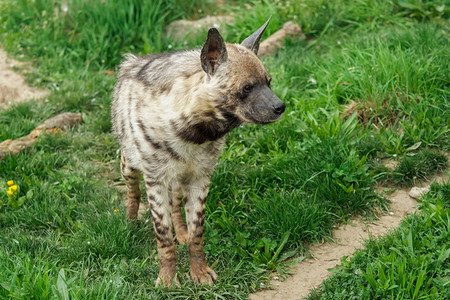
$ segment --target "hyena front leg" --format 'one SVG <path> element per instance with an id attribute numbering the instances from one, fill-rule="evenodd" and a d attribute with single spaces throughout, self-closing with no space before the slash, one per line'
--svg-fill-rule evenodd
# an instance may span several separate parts
<path id="1" fill-rule="evenodd" d="M 186 202 L 185 207 L 187 224 L 188 226 L 188 237 L 187 244 L 191 268 L 191 278 L 197 282 L 211 284 L 219 278 L 212 269 L 208 267 L 203 250 L 203 236 L 206 200 L 209 188 L 209 180 L 203 180 L 193 185 L 185 186 Z"/>
<path id="2" fill-rule="evenodd" d="M 167 188 L 155 179 L 144 173 L 144 178 L 147 196 L 150 208 L 152 214 L 154 227 L 156 235 L 159 260 L 159 274 L 156 283 L 156 287 L 162 282 L 163 285 L 167 287 L 171 285 L 176 275 L 176 251 L 172 233 L 171 206 Z"/>
<path id="3" fill-rule="evenodd" d="M 139 183 L 140 174 L 139 170 L 132 168 L 123 154 L 122 153 L 121 160 L 121 174 L 126 184 L 127 188 L 126 204 L 127 210 L 127 214 L 129 219 L 134 219 L 137 217 L 139 208 L 141 193 L 140 194 Z"/>
<path id="4" fill-rule="evenodd" d="M 182 211 L 181 211 L 183 196 L 182 192 L 180 188 L 175 188 L 171 195 L 172 205 L 172 212 L 171 214 L 174 227 L 177 240 L 179 244 L 183 244 L 187 241 L 188 237 L 188 232 L 186 224 L 183 218 Z"/>

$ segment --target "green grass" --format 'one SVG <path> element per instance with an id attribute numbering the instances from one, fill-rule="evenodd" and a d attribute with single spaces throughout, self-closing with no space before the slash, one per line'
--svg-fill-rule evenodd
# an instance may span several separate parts
<path id="1" fill-rule="evenodd" d="M 364 244 L 366 249 L 356 251 L 351 259 L 343 258 L 340 265 L 335 268 L 331 277 L 323 283 L 320 288 L 311 293 L 308 299 L 447 299 L 450 292 L 449 280 L 450 270 L 449 210 L 450 198 L 450 182 L 441 185 L 433 184 L 431 192 L 421 199 L 419 208 L 421 212 L 412 215 L 403 221 L 400 227 L 389 234 L 377 240 L 371 239 Z"/>
<path id="2" fill-rule="evenodd" d="M 439 152 L 427 150 L 425 150 L 418 153 L 414 156 L 406 156 L 402 158 L 399 164 L 394 171 L 393 180 L 397 183 L 402 183 L 408 185 L 410 185 L 420 181 L 426 179 L 427 176 L 436 174 L 437 173 L 446 170 L 448 166 L 448 161 L 447 157 L 443 154 Z"/>
<path id="3" fill-rule="evenodd" d="M 214 9 L 208 1 L 183 2 L 174 0 L 143 3 L 136 1 L 72 1 L 65 15 L 60 8 L 60 1 L 42 0 L 0 2 L 0 42 L 5 49 L 22 59 L 31 61 L 35 68 L 27 77 L 28 83 L 51 90 L 47 99 L 22 103 L 0 112 L 0 141 L 23 136 L 47 118 L 64 111 L 82 112 L 84 123 L 64 133 L 42 136 L 36 145 L 16 156 L 6 156 L 0 165 L 0 298 L 34 299 L 59 298 L 116 298 L 187 299 L 244 298 L 267 280 L 270 271 L 286 272 L 286 258 L 306 254 L 310 243 L 330 239 L 332 227 L 355 214 L 371 214 L 374 207 L 385 207 L 386 201 L 374 192 L 374 184 L 381 179 L 397 184 L 409 184 L 417 177 L 426 177 L 444 168 L 447 161 L 442 151 L 449 151 L 450 106 L 449 99 L 448 7 L 441 8 L 444 1 L 357 1 L 350 5 L 344 1 L 254 1 L 245 9 L 242 1 L 229 2 L 222 10 L 236 15 L 236 24 L 227 26 L 226 40 L 238 42 L 273 15 L 265 37 L 276 31 L 285 22 L 292 19 L 302 26 L 306 39 L 286 40 L 283 50 L 263 60 L 273 78 L 273 90 L 288 105 L 283 120 L 271 125 L 241 127 L 229 134 L 227 146 L 216 167 L 208 198 L 205 234 L 205 251 L 209 261 L 221 279 L 213 286 L 195 285 L 187 278 L 189 267 L 186 246 L 178 246 L 178 273 L 182 287 L 172 289 L 154 288 L 159 266 L 151 220 L 142 220 L 135 226 L 126 221 L 119 171 L 118 144 L 111 132 L 109 104 L 115 79 L 102 71 L 114 69 L 126 51 L 141 54 L 202 45 L 204 34 L 185 45 L 174 45 L 162 35 L 164 26 L 175 19 L 199 16 Z M 379 160 L 394 157 L 401 159 L 399 169 L 390 173 L 377 167 Z M 344 118 L 339 114 L 352 99 L 361 106 L 354 115 Z M 14 180 L 19 187 L 14 199 L 7 195 L 6 180 Z"/>

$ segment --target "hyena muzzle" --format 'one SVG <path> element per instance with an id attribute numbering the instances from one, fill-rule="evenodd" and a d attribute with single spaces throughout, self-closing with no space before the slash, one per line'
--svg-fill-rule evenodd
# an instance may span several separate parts
<path id="1" fill-rule="evenodd" d="M 191 269 L 190 273 L 193 280 L 203 283 L 213 283 L 218 277 L 214 271 L 208 267 L 203 250 L 203 236 L 206 200 L 212 172 L 225 142 L 225 135 L 234 128 L 247 123 L 267 124 L 279 120 L 286 106 L 270 89 L 271 78 L 256 55 L 258 51 L 260 39 L 269 21 L 240 44 L 225 43 L 216 28 L 209 29 L 206 41 L 201 50 L 180 51 L 137 57 L 129 54 L 119 68 L 118 81 L 113 94 L 112 111 L 113 128 L 121 147 L 121 173 L 127 187 L 126 205 L 128 217 L 132 219 L 137 217 L 141 203 L 139 186 L 140 174 L 143 174 L 148 203 L 152 214 L 160 262 L 159 274 L 156 284 L 171 285 L 176 278 L 176 253 L 172 230 L 173 225 L 178 243 L 187 243 Z M 186 224 L 181 210 L 184 202 Z"/>

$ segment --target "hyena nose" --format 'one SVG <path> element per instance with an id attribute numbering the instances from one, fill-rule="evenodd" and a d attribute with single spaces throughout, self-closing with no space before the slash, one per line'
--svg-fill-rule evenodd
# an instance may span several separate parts
<path id="1" fill-rule="evenodd" d="M 274 113 L 278 114 L 278 115 L 282 114 L 285 110 L 285 104 L 282 102 L 280 102 L 274 105 L 272 105 L 272 106 Z"/>

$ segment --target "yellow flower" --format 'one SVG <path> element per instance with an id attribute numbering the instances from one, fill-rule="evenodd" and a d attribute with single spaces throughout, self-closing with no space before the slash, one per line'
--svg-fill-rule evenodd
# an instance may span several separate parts
<path id="1" fill-rule="evenodd" d="M 11 186 L 15 183 L 14 182 L 13 180 L 9 180 L 8 182 L 7 180 L 7 185 L 10 186 Z"/>
<path id="2" fill-rule="evenodd" d="M 8 195 L 12 196 L 14 193 L 11 189 L 8 189 L 7 194 L 8 192 Z"/>
<path id="3" fill-rule="evenodd" d="M 119 209 L 114 209 L 115 214 L 116 213 L 119 212 Z"/>
<path id="4" fill-rule="evenodd" d="M 17 191 L 18 187 L 17 185 L 12 185 L 11 187 L 10 185 L 10 189 L 14 191 Z"/>

